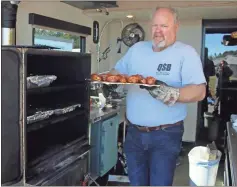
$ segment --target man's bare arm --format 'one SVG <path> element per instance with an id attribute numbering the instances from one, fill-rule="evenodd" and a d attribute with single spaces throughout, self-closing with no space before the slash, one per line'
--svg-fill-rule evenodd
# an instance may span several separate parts
<path id="1" fill-rule="evenodd" d="M 191 102 L 195 102 L 200 101 L 204 99 L 206 94 L 206 86 L 205 84 L 202 84 L 198 85 L 189 85 L 179 89 L 179 97 L 177 101 L 178 102 L 187 103 Z"/>

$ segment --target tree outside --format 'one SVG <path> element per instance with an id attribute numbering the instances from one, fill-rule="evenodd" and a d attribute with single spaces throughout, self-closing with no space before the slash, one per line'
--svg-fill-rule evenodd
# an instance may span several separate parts
<path id="1" fill-rule="evenodd" d="M 46 30 L 46 29 L 35 28 L 35 36 L 52 36 L 61 38 L 66 39 L 72 39 L 74 41 L 73 44 L 73 48 L 80 48 L 80 36 L 72 35 L 68 33 L 66 33 L 59 31 Z"/>

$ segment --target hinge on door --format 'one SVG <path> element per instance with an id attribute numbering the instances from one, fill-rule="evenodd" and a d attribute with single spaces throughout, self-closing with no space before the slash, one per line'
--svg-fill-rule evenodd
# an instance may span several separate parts
<path id="1" fill-rule="evenodd" d="M 92 181 L 93 182 L 98 186 L 101 186 L 92 178 L 90 173 L 89 173 L 85 175 L 84 178 L 84 179 L 81 184 L 83 186 L 90 186 L 90 182 Z"/>

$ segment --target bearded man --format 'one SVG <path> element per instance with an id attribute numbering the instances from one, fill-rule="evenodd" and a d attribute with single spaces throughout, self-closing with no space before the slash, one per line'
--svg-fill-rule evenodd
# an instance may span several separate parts
<path id="1" fill-rule="evenodd" d="M 127 129 L 127 133 L 124 145 L 124 151 L 126 155 L 128 168 L 128 174 L 131 186 L 172 186 L 176 165 L 176 161 L 180 153 L 182 138 L 184 131 L 183 121 L 186 117 L 187 113 L 186 104 L 203 100 L 206 93 L 206 82 L 200 57 L 194 48 L 188 45 L 176 40 L 176 37 L 179 26 L 178 16 L 175 10 L 171 8 L 157 8 L 153 15 L 151 22 L 152 37 L 152 41 L 142 41 L 137 43 L 130 47 L 126 54 L 119 60 L 111 71 L 114 74 L 123 74 L 132 75 L 139 74 L 145 77 L 151 76 L 163 82 L 160 87 L 144 88 L 135 85 L 129 86 L 126 101 L 126 116 L 129 124 Z"/>

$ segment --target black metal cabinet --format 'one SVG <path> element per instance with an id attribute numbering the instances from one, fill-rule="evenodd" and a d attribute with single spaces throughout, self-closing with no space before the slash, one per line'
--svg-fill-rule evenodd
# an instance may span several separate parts
<path id="1" fill-rule="evenodd" d="M 24 174 L 23 182 L 32 185 L 81 185 L 77 184 L 88 171 L 87 167 L 83 167 L 88 160 L 86 156 L 90 149 L 88 137 L 89 111 L 90 106 L 89 97 L 89 82 L 91 71 L 91 58 L 90 54 L 82 54 L 78 53 L 57 51 L 45 49 L 19 48 L 5 48 L 4 50 L 15 54 L 18 58 L 13 59 L 14 63 L 14 67 L 5 68 L 5 83 L 4 92 L 5 104 L 2 110 L 6 116 L 2 130 L 3 137 L 2 144 L 5 149 L 4 158 L 19 163 L 14 163 L 14 168 L 15 172 L 8 172 L 13 166 L 9 164 L 2 167 L 2 173 L 10 173 L 5 178 L 7 182 L 12 180 Z M 57 77 L 49 86 L 43 87 L 29 88 L 27 85 L 27 77 L 40 75 L 53 75 Z M 40 112 L 46 111 L 53 111 L 52 115 L 40 120 L 30 122 L 28 117 Z M 65 109 L 73 105 L 80 106 L 70 110 Z M 11 121 L 7 114 L 11 114 L 15 118 Z M 55 109 L 62 109 L 60 115 Z M 71 173 L 76 170 L 77 176 Z M 4 65 L 9 64 L 5 59 Z M 14 153 L 10 147 L 14 147 Z M 10 136 L 15 138 L 10 140 Z M 12 83 L 12 87 L 8 84 Z M 72 179 L 73 176 L 77 178 Z"/>
<path id="2" fill-rule="evenodd" d="M 119 116 L 116 114 L 102 121 L 97 122 L 93 124 L 91 124 L 91 143 L 92 147 L 90 160 L 90 172 L 94 175 L 101 177 L 105 175 L 108 171 L 116 165 L 117 161 L 118 151 L 117 146 L 118 138 Z"/>

